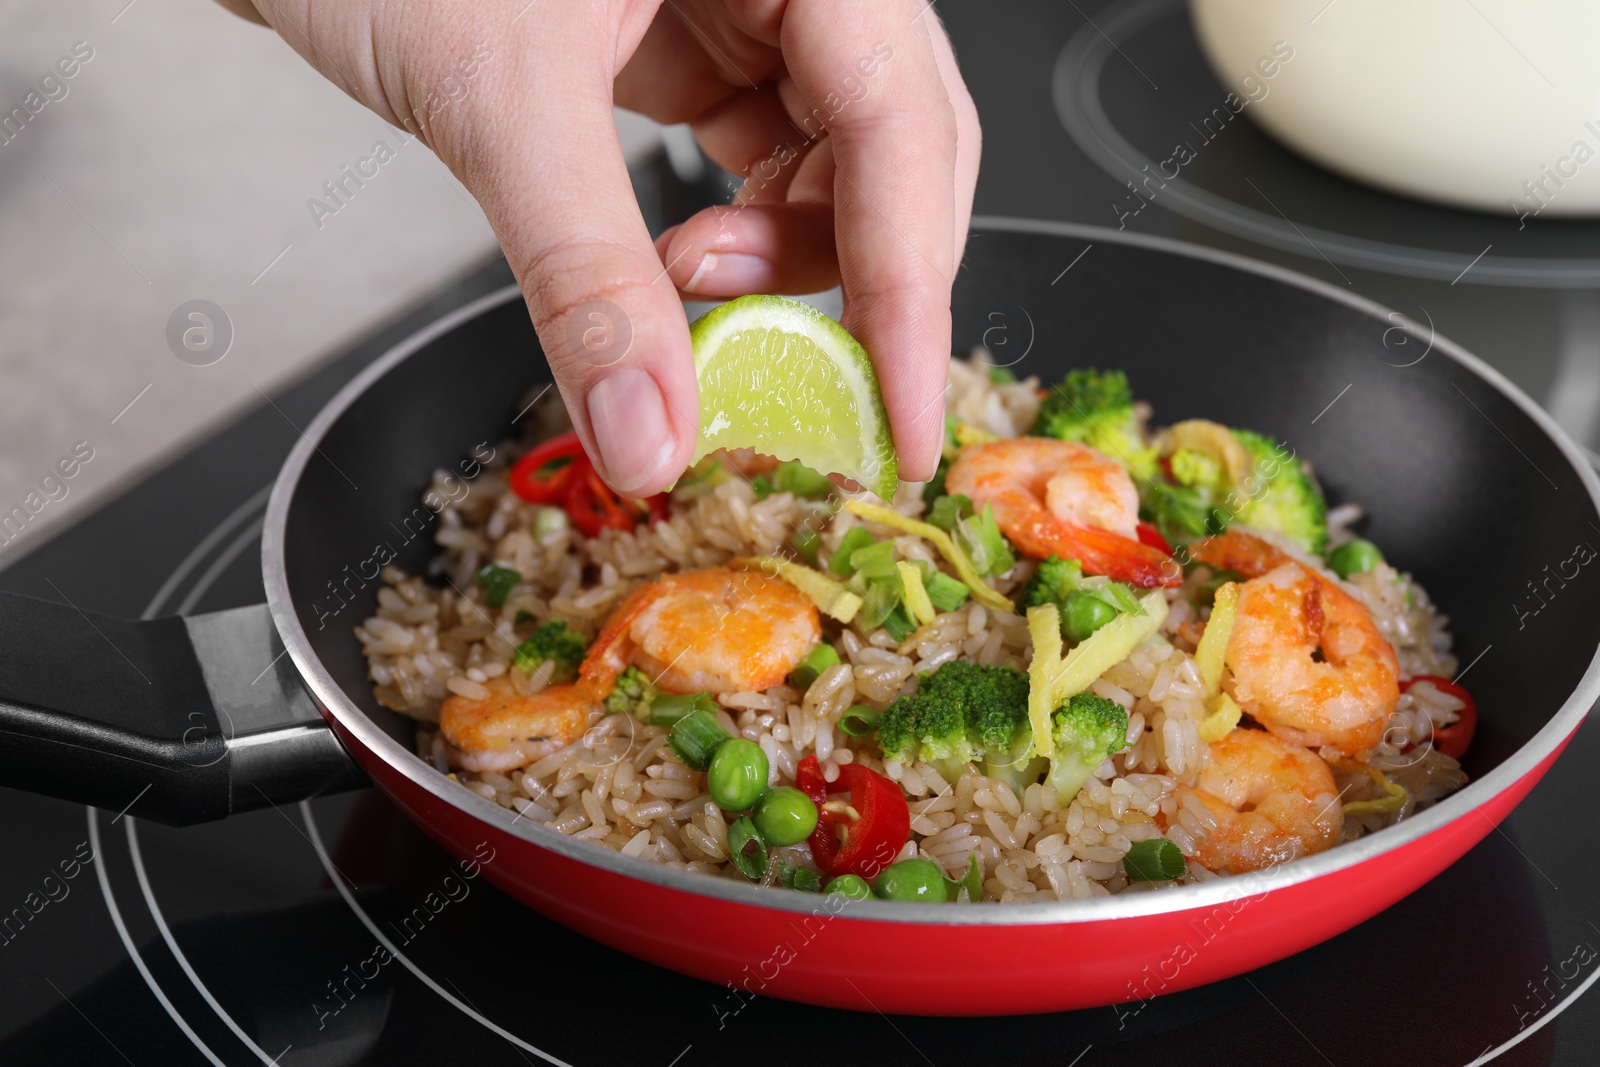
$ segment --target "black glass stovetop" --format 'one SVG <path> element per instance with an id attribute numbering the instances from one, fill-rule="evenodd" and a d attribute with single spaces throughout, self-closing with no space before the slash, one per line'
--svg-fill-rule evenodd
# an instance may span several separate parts
<path id="1" fill-rule="evenodd" d="M 657 1064 L 661 1067 L 832 1059 L 890 1064 L 1286 1064 L 1594 1064 L 1600 1054 L 1600 997 L 1582 996 L 1600 973 L 1600 905 L 1590 776 L 1600 764 L 1600 728 L 1591 723 L 1507 822 L 1434 882 L 1358 928 L 1290 959 L 1213 986 L 1113 1008 L 1005 1020 L 881 1017 L 748 998 L 641 963 L 572 934 L 471 878 L 372 789 L 177 831 L 131 818 L 0 788 L 0 1064 L 138 1065 Z M 430 300 L 182 455 L 0 573 L 0 587 L 37 596 L 65 595 L 86 609 L 132 616 L 209 611 L 261 601 L 259 530 L 268 486 L 299 431 L 343 381 L 417 327 L 511 281 L 498 259 L 440 289 Z M 1026 4 L 1009 20 L 973 6 L 942 6 L 987 125 L 979 211 L 1103 223 L 1122 183 L 1080 153 L 1058 120 L 1050 85 L 1061 50 L 1089 24 L 1075 7 Z M 654 164 L 635 174 L 653 221 L 681 218 L 705 195 Z M 1158 196 L 1139 226 L 1238 248 L 1231 238 L 1164 209 Z M 1525 315 L 1541 290 L 1478 290 L 1478 303 Z M 1395 305 L 1393 280 L 1347 265 L 1364 292 Z M 1415 231 L 1450 240 L 1431 215 Z M 1301 163 L 1285 158 L 1270 180 L 1287 179 Z M 395 959 L 377 951 L 379 933 L 401 950 Z M 970 981 L 983 982 L 985 960 L 972 960 Z M 1111 94 L 1125 112 L 1149 103 Z"/>

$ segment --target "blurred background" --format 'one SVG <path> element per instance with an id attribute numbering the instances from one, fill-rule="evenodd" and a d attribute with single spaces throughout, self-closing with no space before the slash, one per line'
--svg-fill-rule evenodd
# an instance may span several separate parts
<path id="1" fill-rule="evenodd" d="M 24 125 L 13 119 L 0 146 L 0 266 L 10 283 L 0 290 L 0 496 L 8 509 L 76 442 L 88 440 L 95 453 L 62 500 L 46 505 L 17 540 L 0 548 L 0 563 L 210 429 L 218 427 L 455 276 L 498 254 L 494 237 L 476 204 L 427 148 L 375 117 L 314 71 L 274 33 L 202 0 L 17 0 L 0 13 L 0 108 L 24 107 L 31 91 L 47 101 Z M 178 306 L 200 298 L 223 308 L 234 334 L 225 358 L 204 367 L 176 359 L 167 342 L 167 321 Z M 315 217 L 306 202 L 327 199 L 322 186 L 373 153 L 380 141 L 395 153 L 335 214 Z M 653 123 L 623 115 L 625 144 L 639 158 L 660 142 Z M 70 79 L 59 76 L 57 61 L 87 53 Z"/>

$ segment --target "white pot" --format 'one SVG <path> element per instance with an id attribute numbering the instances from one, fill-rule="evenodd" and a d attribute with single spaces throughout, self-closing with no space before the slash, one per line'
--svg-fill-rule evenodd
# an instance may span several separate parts
<path id="1" fill-rule="evenodd" d="M 1200 42 L 1214 69 L 1230 89 L 1251 100 L 1246 110 L 1263 128 L 1292 149 L 1348 177 L 1422 199 L 1516 216 L 1600 215 L 1600 0 L 1252 0 L 1191 0 L 1192 17 Z M 1251 72 L 1286 48 L 1293 52 L 1269 80 Z"/>

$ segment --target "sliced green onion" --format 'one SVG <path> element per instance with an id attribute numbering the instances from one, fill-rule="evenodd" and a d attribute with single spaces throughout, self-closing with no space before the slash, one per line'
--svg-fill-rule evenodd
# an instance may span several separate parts
<path id="1" fill-rule="evenodd" d="M 728 848 L 731 860 L 739 871 L 751 880 L 757 880 L 765 875 L 768 864 L 768 852 L 766 844 L 750 817 L 741 815 L 728 827 Z"/>
<path id="2" fill-rule="evenodd" d="M 851 560 L 854 552 L 874 543 L 874 537 L 864 525 L 852 528 L 843 535 L 836 550 L 829 563 L 829 569 L 835 574 L 845 577 L 850 577 L 856 572 Z"/>
<path id="3" fill-rule="evenodd" d="M 766 475 L 756 475 L 750 482 L 757 501 L 764 501 L 776 490 L 771 481 Z"/>
<path id="4" fill-rule="evenodd" d="M 987 371 L 987 376 L 990 382 L 996 384 L 1009 384 L 1017 381 L 1015 373 L 1007 367 L 997 366 L 990 366 Z"/>
<path id="5" fill-rule="evenodd" d="M 1123 859 L 1124 868 L 1130 879 L 1149 882 L 1174 880 L 1186 874 L 1186 861 L 1178 846 L 1167 838 L 1157 838 L 1133 843 Z"/>
<path id="6" fill-rule="evenodd" d="M 857 704 L 853 706 L 841 715 L 837 725 L 849 736 L 857 738 L 866 736 L 876 729 L 879 716 L 869 706 Z"/>
<path id="7" fill-rule="evenodd" d="M 477 584 L 483 589 L 486 604 L 492 607 L 502 607 L 507 595 L 522 579 L 522 575 L 516 570 L 491 563 L 480 568 L 474 575 Z"/>
<path id="8" fill-rule="evenodd" d="M 779 879 L 781 884 L 787 888 L 804 892 L 822 892 L 822 883 L 820 874 L 812 869 L 787 863 L 779 862 Z"/>
<path id="9" fill-rule="evenodd" d="M 822 673 L 840 662 L 840 656 L 833 646 L 821 641 L 808 652 L 790 674 L 789 679 L 790 684 L 800 690 L 808 689 Z"/>
<path id="10" fill-rule="evenodd" d="M 925 515 L 925 522 L 951 533 L 955 530 L 960 520 L 975 514 L 975 508 L 970 498 L 960 494 L 939 496 L 932 503 Z"/>
<path id="11" fill-rule="evenodd" d="M 669 738 L 669 745 L 682 763 L 694 770 L 705 771 L 717 747 L 729 739 L 730 735 L 717 721 L 713 713 L 703 708 L 697 708 L 680 718 L 673 726 Z"/>
<path id="12" fill-rule="evenodd" d="M 568 514 L 560 507 L 539 507 L 535 515 L 534 528 L 534 537 L 540 540 L 554 532 L 567 529 L 570 524 Z"/>
<path id="13" fill-rule="evenodd" d="M 689 501 L 708 492 L 731 477 L 724 463 L 719 459 L 708 456 L 689 469 L 669 491 L 676 501 Z"/>
<path id="14" fill-rule="evenodd" d="M 1099 576 L 1083 579 L 1078 585 L 1078 590 L 1096 597 L 1123 614 L 1142 615 L 1144 611 L 1138 596 L 1129 585 Z"/>
<path id="15" fill-rule="evenodd" d="M 946 877 L 945 881 L 950 902 L 957 901 L 961 890 L 966 889 L 968 902 L 977 902 L 981 899 L 983 891 L 982 866 L 978 854 L 975 852 L 970 855 L 967 869 L 959 880 Z"/>
<path id="16" fill-rule="evenodd" d="M 832 492 L 834 486 L 827 476 L 797 461 L 792 460 L 781 464 L 771 472 L 771 484 L 774 491 L 791 493 L 798 497 L 807 498 L 825 497 Z"/>
<path id="17" fill-rule="evenodd" d="M 895 607 L 883 620 L 882 627 L 895 641 L 902 641 L 915 632 L 917 626 L 903 607 Z"/>
<path id="18" fill-rule="evenodd" d="M 960 581 L 930 567 L 923 576 L 924 587 L 930 600 L 937 611 L 942 612 L 954 611 L 965 603 L 970 594 L 968 587 Z"/>
<path id="19" fill-rule="evenodd" d="M 896 572 L 893 576 L 866 582 L 862 595 L 864 606 L 860 614 L 860 624 L 864 630 L 869 631 L 882 627 L 887 616 L 900 606 L 903 593 L 903 587 Z"/>
<path id="20" fill-rule="evenodd" d="M 863 593 L 864 606 L 859 617 L 860 625 L 865 632 L 881 628 L 889 629 L 896 640 L 904 640 L 902 634 L 909 634 L 915 630 L 915 625 L 903 605 L 904 588 L 897 569 L 893 574 L 866 582 Z"/>
<path id="21" fill-rule="evenodd" d="M 955 533 L 956 539 L 966 551 L 975 569 L 982 575 L 992 577 L 1007 573 L 1016 563 L 1008 543 L 999 529 L 992 506 L 986 504 L 981 513 L 961 520 Z"/>
<path id="22" fill-rule="evenodd" d="M 821 542 L 820 535 L 813 529 L 808 526 L 803 526 L 795 531 L 790 540 L 790 545 L 800 557 L 813 566 L 817 564 Z"/>
<path id="23" fill-rule="evenodd" d="M 646 720 L 649 724 L 671 726 L 696 710 L 701 710 L 714 717 L 719 706 L 710 694 L 702 692 L 694 694 L 662 694 L 650 702 L 648 715 Z"/>
<path id="24" fill-rule="evenodd" d="M 882 541 L 854 550 L 851 554 L 850 562 L 853 573 L 869 581 L 873 579 L 897 577 L 894 556 L 895 547 L 892 541 Z"/>

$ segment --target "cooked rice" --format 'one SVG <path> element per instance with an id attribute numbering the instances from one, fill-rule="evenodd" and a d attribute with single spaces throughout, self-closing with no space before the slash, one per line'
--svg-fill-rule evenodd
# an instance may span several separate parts
<path id="1" fill-rule="evenodd" d="M 558 618 L 590 638 L 629 589 L 666 571 L 700 568 L 777 550 L 799 524 L 809 521 L 830 553 L 858 518 L 782 492 L 760 501 L 742 477 L 724 482 L 653 526 L 586 539 L 569 528 L 559 512 L 525 503 L 506 487 L 506 448 L 466 495 L 441 513 L 436 539 L 443 550 L 422 577 L 385 566 L 376 614 L 357 627 L 378 701 L 417 720 L 416 754 L 475 793 L 571 836 L 590 840 L 640 860 L 742 880 L 726 854 L 727 819 L 707 794 L 703 775 L 680 764 L 665 743 L 669 731 L 622 715 L 598 717 L 582 740 L 510 774 L 449 771 L 446 744 L 435 728 L 441 702 L 452 693 L 478 699 L 491 679 L 507 677 L 518 694 L 533 695 L 549 683 L 551 663 L 528 675 L 512 666 L 513 649 L 532 627 Z M 872 742 L 850 738 L 836 724 L 854 703 L 880 710 L 914 688 L 916 676 L 957 658 L 1025 669 L 1031 653 L 1025 620 L 969 602 L 897 642 L 880 629 L 868 636 L 823 620 L 841 659 L 801 692 L 788 685 L 720 696 L 723 727 L 760 745 L 769 757 L 773 784 L 792 783 L 798 760 L 813 751 L 831 782 L 843 763 L 862 763 L 900 783 L 910 802 L 913 834 L 900 856 L 924 855 L 957 877 L 975 852 L 982 860 L 985 901 L 1071 900 L 1157 887 L 1128 880 L 1121 861 L 1132 842 L 1166 836 L 1189 855 L 1214 820 L 1199 801 L 1180 799 L 1209 759 L 1196 727 L 1206 713 L 1194 650 L 1196 611 L 1184 593 L 1210 575 L 1197 567 L 1183 589 L 1168 590 L 1171 607 L 1158 641 L 1147 642 L 1098 680 L 1091 690 L 1128 708 L 1130 747 L 1102 763 L 1080 794 L 1065 806 L 1046 785 L 1032 784 L 1021 794 L 969 766 L 953 787 L 925 762 L 909 766 L 883 760 Z M 1385 739 L 1370 761 L 1411 792 L 1405 808 L 1396 813 L 1346 817 L 1344 840 L 1390 825 L 1464 782 L 1457 762 L 1421 742 L 1455 718 L 1460 703 L 1425 686 L 1402 696 Z M 1385 564 L 1342 585 L 1368 607 L 1379 629 L 1397 648 L 1403 675 L 1454 675 L 1447 622 L 1414 579 Z M 996 384 L 978 361 L 952 364 L 947 408 L 965 421 L 1006 437 L 1024 433 L 1038 410 L 1038 379 Z M 497 609 L 487 606 L 473 575 L 487 561 L 515 569 L 523 578 Z M 1346 800 L 1383 795 L 1360 768 L 1335 769 Z M 1329 513 L 1335 542 L 1347 539 L 1360 510 L 1348 505 Z M 1009 597 L 1019 593 L 1035 566 L 1025 560 L 994 586 Z M 893 504 L 907 515 L 922 511 L 921 484 L 905 484 Z M 924 541 L 897 536 L 900 557 L 938 562 Z M 774 850 L 790 863 L 810 862 L 807 848 Z M 565 417 L 558 408 L 539 413 L 548 433 Z M 1192 862 L 1185 882 L 1218 877 Z"/>

